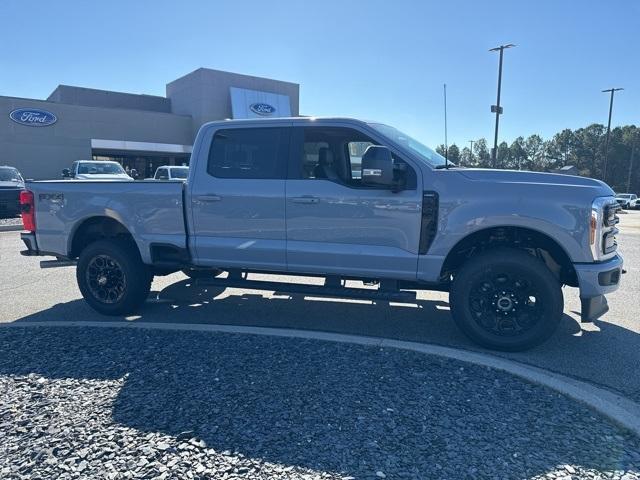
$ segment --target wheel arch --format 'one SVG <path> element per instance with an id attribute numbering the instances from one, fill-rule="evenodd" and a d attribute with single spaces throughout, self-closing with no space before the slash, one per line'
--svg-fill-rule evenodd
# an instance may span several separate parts
<path id="1" fill-rule="evenodd" d="M 573 286 L 578 286 L 577 276 L 571 258 L 563 246 L 547 234 L 531 228 L 518 226 L 505 225 L 503 226 L 494 226 L 474 231 L 458 241 L 446 256 L 440 272 L 441 278 L 447 278 L 457 270 L 466 261 L 478 253 L 497 247 L 510 247 L 526 251 L 533 256 L 539 257 L 562 283 Z"/>
<path id="2" fill-rule="evenodd" d="M 108 216 L 100 215 L 89 217 L 81 221 L 74 229 L 70 236 L 69 249 L 69 257 L 74 258 L 78 257 L 84 248 L 91 243 L 100 239 L 117 238 L 124 239 L 129 241 L 138 248 L 133 236 L 129 230 L 120 221 Z"/>

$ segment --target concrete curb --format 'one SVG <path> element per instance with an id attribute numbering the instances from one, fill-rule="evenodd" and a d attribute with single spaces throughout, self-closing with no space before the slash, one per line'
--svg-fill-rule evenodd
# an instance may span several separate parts
<path id="1" fill-rule="evenodd" d="M 20 225 L 0 225 L 0 232 L 15 231 L 21 231 L 24 229 L 22 224 L 18 224 Z"/>
<path id="2" fill-rule="evenodd" d="M 505 372 L 519 377 L 531 382 L 550 388 L 590 407 L 624 428 L 640 437 L 640 404 L 610 391 L 579 380 L 503 358 L 496 357 L 486 354 L 436 345 L 372 337 L 303 330 L 211 324 L 142 323 L 79 321 L 53 321 L 49 322 L 2 323 L 0 328 L 45 327 L 87 327 L 110 328 L 128 328 L 246 334 L 327 341 L 406 350 L 453 359 Z"/>

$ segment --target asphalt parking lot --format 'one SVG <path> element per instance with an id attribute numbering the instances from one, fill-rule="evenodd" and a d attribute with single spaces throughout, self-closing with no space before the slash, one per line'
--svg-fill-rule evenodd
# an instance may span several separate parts
<path id="1" fill-rule="evenodd" d="M 179 273 L 166 277 L 156 277 L 152 287 L 155 296 L 137 316 L 119 319 L 124 322 L 173 322 L 230 324 L 307 329 L 427 342 L 470 349 L 477 349 L 456 328 L 450 317 L 446 293 L 422 293 L 415 305 L 375 304 L 369 301 L 306 298 L 299 295 L 233 289 L 221 290 L 198 286 Z M 579 324 L 577 289 L 565 288 L 565 315 L 558 331 L 547 343 L 528 352 L 504 355 L 514 359 L 596 383 L 622 393 L 640 402 L 640 301 L 640 210 L 621 215 L 619 245 L 628 272 L 623 278 L 621 289 L 609 296 L 610 312 L 595 324 Z M 22 248 L 18 232 L 0 232 L 1 296 L 0 322 L 13 322 L 83 320 L 114 320 L 93 312 L 84 302 L 76 285 L 74 268 L 39 269 L 39 259 L 22 257 L 19 252 Z"/>

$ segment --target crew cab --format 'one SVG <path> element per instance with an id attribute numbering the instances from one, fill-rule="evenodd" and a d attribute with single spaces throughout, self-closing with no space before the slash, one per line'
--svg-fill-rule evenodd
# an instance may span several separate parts
<path id="1" fill-rule="evenodd" d="M 283 118 L 211 122 L 201 126 L 193 147 L 187 182 L 29 182 L 22 194 L 25 254 L 58 257 L 49 263 L 64 265 L 77 262 L 77 281 L 83 296 L 94 309 L 106 315 L 124 315 L 139 309 L 147 298 L 154 275 L 164 275 L 181 270 L 204 284 L 400 302 L 415 301 L 416 290 L 448 291 L 452 316 L 462 331 L 479 344 L 493 349 L 522 350 L 541 343 L 553 333 L 563 314 L 563 284 L 579 288 L 583 321 L 594 321 L 609 309 L 604 295 L 617 289 L 624 269 L 616 240 L 619 207 L 612 191 L 604 182 L 587 178 L 531 172 L 459 168 L 405 133 L 387 125 L 344 118 Z M 323 286 L 303 282 L 266 282 L 247 278 L 251 272 L 323 277 Z M 347 286 L 346 280 L 363 281 L 363 288 Z"/>
<path id="2" fill-rule="evenodd" d="M 130 181 L 134 179 L 127 174 L 123 168 L 118 162 L 112 161 L 84 160 L 78 160 L 73 163 L 70 169 L 66 168 L 62 170 L 62 178 L 81 180 L 99 180 L 122 181 Z"/>

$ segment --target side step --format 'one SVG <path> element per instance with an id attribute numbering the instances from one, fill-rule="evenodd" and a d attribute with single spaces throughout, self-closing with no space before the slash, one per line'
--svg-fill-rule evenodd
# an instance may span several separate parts
<path id="1" fill-rule="evenodd" d="M 416 292 L 412 291 L 385 289 L 372 289 L 303 284 L 286 282 L 277 282 L 254 280 L 250 280 L 238 278 L 214 278 L 210 279 L 196 279 L 196 285 L 201 286 L 212 286 L 237 288 L 302 294 L 310 296 L 359 299 L 392 301 L 406 303 L 411 303 L 416 301 Z M 333 281 L 330 285 L 334 285 Z"/>
<path id="2" fill-rule="evenodd" d="M 44 260 L 40 261 L 40 268 L 44 269 L 47 268 L 53 268 L 62 267 L 77 266 L 77 260 L 61 259 L 55 260 Z"/>

